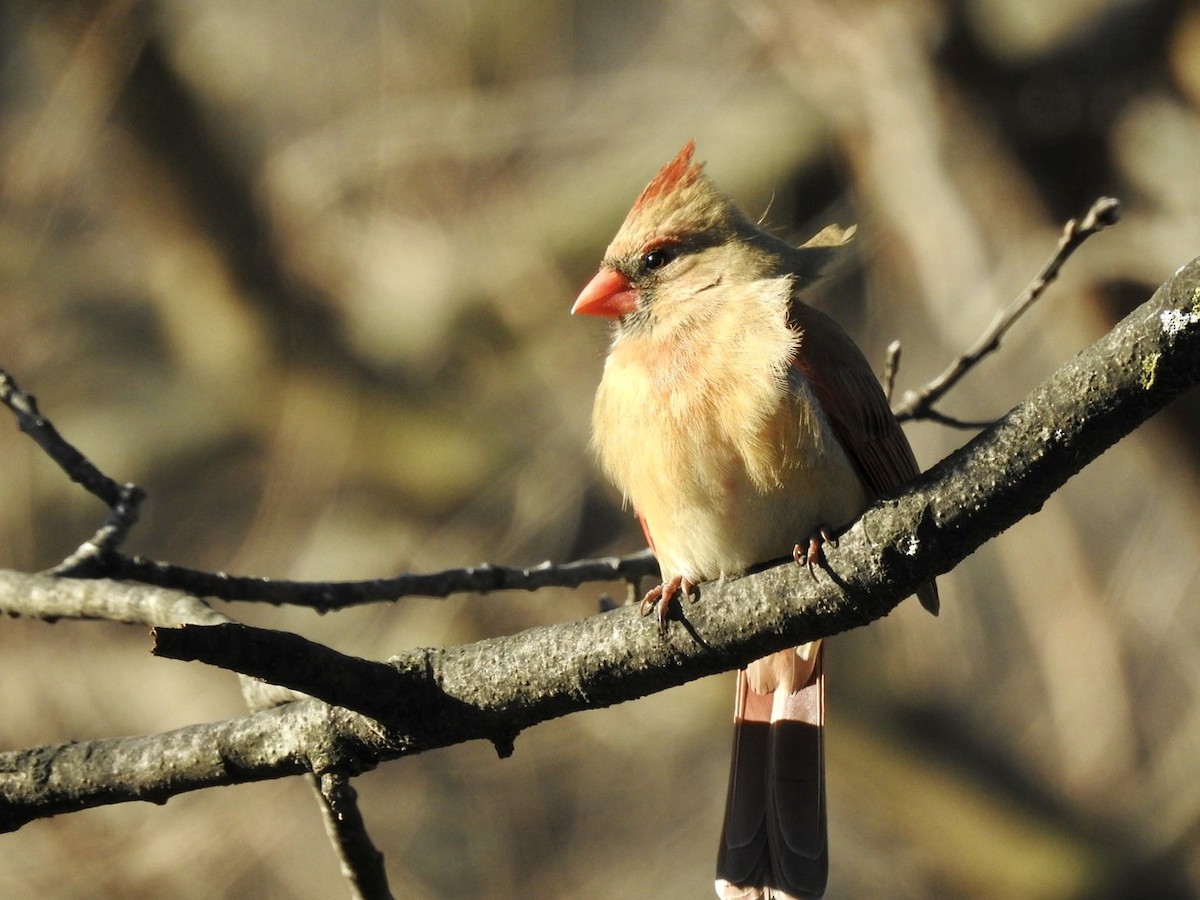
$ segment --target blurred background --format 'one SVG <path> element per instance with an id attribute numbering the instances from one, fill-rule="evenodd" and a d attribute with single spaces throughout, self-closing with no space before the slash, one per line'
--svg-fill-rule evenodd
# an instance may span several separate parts
<path id="1" fill-rule="evenodd" d="M 542 0 L 9 2 L 0 7 L 0 362 L 99 466 L 151 494 L 128 549 L 190 566 L 300 579 L 363 578 L 481 563 L 531 564 L 639 549 L 638 529 L 595 469 L 588 448 L 590 406 L 607 342 L 603 324 L 566 315 L 641 186 L 692 136 L 718 185 L 797 242 L 832 222 L 860 224 L 856 257 L 819 298 L 881 365 L 888 341 L 904 342 L 899 393 L 931 379 L 1022 289 L 1054 247 L 1061 224 L 1103 193 L 1123 199 L 1123 223 L 1088 242 L 1044 300 L 942 406 L 961 418 L 996 418 L 1200 251 L 1200 7 L 1182 0 L 1039 0 L 576 3 Z M 1200 895 L 1200 487 L 1195 449 L 1200 407 L 1192 395 L 1122 442 L 1026 520 L 942 579 L 943 615 L 933 620 L 909 602 L 885 621 L 832 641 L 829 656 L 830 897 L 1174 898 Z M 479 743 L 388 764 L 355 781 L 398 897 L 709 897 L 728 764 L 731 676 L 529 730 L 506 761 Z M 341 897 L 346 891 L 306 784 L 297 778 L 43 820 L 0 839 L 2 897 Z M 235 678 L 217 670 L 149 658 L 145 631 L 100 623 L 0 622 L 0 746 L 6 748 L 164 730 L 241 714 Z M 405 601 L 328 615 L 222 603 L 241 620 L 291 630 L 375 659 L 415 646 L 447 645 L 592 614 L 604 585 L 579 590 Z M 53 565 L 95 530 L 105 514 L 10 425 L 0 424 L 0 565 L 30 571 Z M 970 434 L 920 422 L 907 429 L 925 467 L 962 444 Z"/>

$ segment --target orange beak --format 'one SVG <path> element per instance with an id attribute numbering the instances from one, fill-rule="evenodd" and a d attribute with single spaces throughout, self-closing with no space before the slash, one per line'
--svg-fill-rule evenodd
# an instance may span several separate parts
<path id="1" fill-rule="evenodd" d="M 616 319 L 631 312 L 637 307 L 638 294 L 624 275 L 612 269 L 602 268 L 582 290 L 571 309 L 571 314 L 581 314 Z"/>

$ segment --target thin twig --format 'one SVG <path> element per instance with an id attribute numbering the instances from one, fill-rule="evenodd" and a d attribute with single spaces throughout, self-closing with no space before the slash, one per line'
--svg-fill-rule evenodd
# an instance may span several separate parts
<path id="1" fill-rule="evenodd" d="M 110 513 L 106 521 L 89 540 L 85 542 L 70 555 L 51 570 L 53 574 L 65 576 L 84 576 L 93 572 L 103 575 L 104 567 L 103 560 L 118 549 L 138 520 L 140 506 L 145 497 L 144 491 L 135 484 L 127 483 L 121 486 L 117 503 L 110 508 Z"/>
<path id="2" fill-rule="evenodd" d="M 487 593 L 504 590 L 533 591 L 548 587 L 576 587 L 596 581 L 623 581 L 634 583 L 659 572 L 653 553 L 647 550 L 632 554 L 556 564 L 547 561 L 531 567 L 512 567 L 489 564 L 430 573 L 405 573 L 394 577 L 354 581 L 324 582 L 304 582 L 214 573 L 113 553 L 105 559 L 102 575 L 172 588 L 222 599 L 302 606 L 324 611 L 412 596 L 441 598 L 460 593 Z"/>
<path id="3" fill-rule="evenodd" d="M 8 373 L 0 369 L 0 400 L 17 414 L 19 425 L 69 477 L 110 506 L 110 516 L 96 534 L 51 571 L 62 576 L 124 579 L 226 600 L 256 601 L 302 606 L 324 611 L 409 596 L 444 597 L 459 593 L 487 593 L 503 590 L 535 591 L 547 587 L 578 587 L 588 582 L 609 581 L 636 583 L 659 572 L 651 551 L 558 564 L 547 561 L 531 567 L 514 567 L 489 564 L 430 573 L 405 573 L 394 577 L 345 582 L 303 582 L 214 573 L 116 552 L 137 519 L 144 491 L 133 483 L 120 484 L 105 474 L 62 436 L 51 422 L 40 414 L 34 396 L 22 391 Z"/>
<path id="4" fill-rule="evenodd" d="M 200 661 L 296 690 L 338 706 L 343 706 L 382 722 L 410 711 L 412 696 L 403 696 L 404 682 L 395 668 L 387 663 L 351 656 L 293 633 L 232 623 L 154 628 L 152 653 L 156 656 L 183 661 Z"/>
<path id="5" fill-rule="evenodd" d="M 350 886 L 353 900 L 392 900 L 393 896 L 388 883 L 383 855 L 371 841 L 357 801 L 357 794 L 346 773 L 338 771 L 309 776 L 320 799 L 320 807 L 327 831 L 338 855 L 343 875 Z"/>
<path id="6" fill-rule="evenodd" d="M 127 800 L 162 800 L 190 789 L 313 772 L 339 772 L 468 740 L 499 741 L 552 718 L 640 697 L 716 672 L 739 667 L 765 654 L 856 627 L 888 614 L 915 586 L 947 571 L 1012 524 L 1042 508 L 1051 494 L 1099 455 L 1200 380 L 1200 257 L 1178 271 L 1155 295 L 1099 341 L 1067 362 L 993 427 L 910 485 L 871 507 L 831 548 L 825 575 L 816 580 L 790 562 L 742 578 L 706 583 L 686 612 L 690 630 L 674 627 L 663 638 L 630 608 L 457 647 L 406 652 L 389 661 L 407 683 L 402 693 L 424 695 L 437 714 L 413 716 L 389 728 L 338 708 L 309 699 L 242 718 L 145 738 L 111 739 L 0 753 L 0 829 L 14 829 L 35 818 Z M 100 591 L 105 583 L 0 572 L 0 610 L 63 589 Z M 134 591 L 163 594 L 161 589 L 116 584 Z"/>
<path id="7" fill-rule="evenodd" d="M 990 427 L 996 423 L 996 419 L 982 420 L 966 420 L 944 414 L 933 408 L 927 408 L 919 418 L 952 428 L 966 430 L 979 430 Z"/>
<path id="8" fill-rule="evenodd" d="M 38 409 L 35 396 L 22 391 L 9 373 L 0 369 L 0 400 L 15 413 L 20 427 L 73 480 L 108 505 L 110 512 L 105 522 L 90 539 L 50 571 L 55 576 L 100 576 L 108 574 L 109 563 L 127 558 L 116 552 L 138 520 L 145 492 L 134 483 L 121 484 L 110 478 L 70 443 Z M 372 900 L 389 900 L 391 896 L 381 854 L 373 845 L 358 810 L 356 794 L 344 776 L 327 774 L 312 781 L 327 832 L 354 896 Z M 139 602 L 122 617 L 145 624 L 177 626 L 201 623 L 236 629 L 240 627 L 232 618 L 212 610 L 196 593 L 173 596 L 154 611 Z M 238 673 L 244 699 L 252 713 L 293 699 L 295 695 Z M 63 580 L 59 584 L 85 588 L 76 593 L 81 614 L 87 608 L 100 617 L 92 587 L 101 587 L 100 583 Z M 101 606 L 119 592 L 114 586 L 107 586 Z"/>
<path id="9" fill-rule="evenodd" d="M 982 359 L 998 349 L 1003 336 L 1022 314 L 1040 298 L 1050 284 L 1056 279 L 1063 264 L 1088 238 L 1119 220 L 1119 200 L 1102 196 L 1094 202 L 1081 220 L 1072 219 L 1067 222 L 1054 253 L 1021 295 L 997 316 L 974 345 L 952 362 L 948 368 L 919 390 L 907 393 L 901 404 L 892 411 L 900 422 L 912 419 L 936 418 L 930 414 L 933 405 Z"/>
<path id="10" fill-rule="evenodd" d="M 167 623 L 170 629 L 158 632 L 161 646 L 170 646 L 193 634 L 188 624 L 201 621 L 218 627 L 199 631 L 206 638 L 217 637 L 224 653 L 235 655 L 254 636 L 243 626 L 209 608 L 199 597 L 208 596 L 305 605 L 324 610 L 409 595 L 444 596 L 460 592 L 483 592 L 506 589 L 534 590 L 551 585 L 576 587 L 588 581 L 623 580 L 633 583 L 658 570 L 650 552 L 624 558 L 613 557 L 555 566 L 548 562 L 529 568 L 485 566 L 362 582 L 296 583 L 204 572 L 123 555 L 117 551 L 135 524 L 145 493 L 133 483 L 120 484 L 105 474 L 62 436 L 50 421 L 40 414 L 34 396 L 21 390 L 9 373 L 0 370 L 0 400 L 16 414 L 20 427 L 74 481 L 109 505 L 109 515 L 100 530 L 50 572 L 81 601 L 78 614 L 129 619 L 147 624 Z M 326 773 L 312 782 L 327 833 L 354 896 L 369 898 L 391 898 L 381 853 L 373 845 L 358 810 L 356 795 L 344 775 Z M 116 614 L 100 610 L 94 588 L 110 599 L 121 591 L 97 578 L 121 578 L 186 592 L 170 600 L 171 616 L 139 607 Z M 317 669 L 295 677 L 293 683 L 346 706 L 364 706 L 352 696 L 340 696 L 329 688 L 342 682 L 335 677 L 346 665 L 329 665 L 331 655 L 346 663 L 336 652 L 290 635 L 311 652 L 292 655 L 306 661 L 316 656 Z M 396 690 L 379 689 L 378 676 L 396 674 L 387 664 L 351 659 L 358 688 L 365 670 L 376 674 L 376 689 L 366 692 L 380 703 L 365 710 L 380 719 L 396 709 Z M 238 673 L 248 707 L 254 711 L 293 699 L 291 692 Z M 495 739 L 498 752 L 511 752 L 511 737 Z M 30 610 L 51 619 L 55 614 Z"/>
<path id="11" fill-rule="evenodd" d="M 0 369 L 0 402 L 9 407 L 16 415 L 20 429 L 34 440 L 70 479 L 101 500 L 112 509 L 134 497 L 140 503 L 140 489 L 130 484 L 122 485 L 103 473 L 73 446 L 64 439 L 51 422 L 41 416 L 34 396 L 22 391 L 8 372 Z"/>
<path id="12" fill-rule="evenodd" d="M 84 571 L 101 557 L 115 550 L 125 539 L 137 520 L 146 493 L 133 483 L 122 484 L 109 477 L 64 438 L 50 421 L 39 413 L 35 396 L 21 390 L 8 371 L 0 370 L 0 401 L 15 413 L 20 427 L 64 472 L 73 481 L 108 505 L 110 513 L 104 524 L 96 533 L 53 570 L 57 574 L 71 574 Z"/>

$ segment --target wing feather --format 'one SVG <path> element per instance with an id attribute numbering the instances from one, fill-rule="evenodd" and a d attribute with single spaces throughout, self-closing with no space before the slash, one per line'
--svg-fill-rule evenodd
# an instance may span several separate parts
<path id="1" fill-rule="evenodd" d="M 792 303 L 791 322 L 800 335 L 800 347 L 792 364 L 809 382 L 841 443 L 873 496 L 888 492 L 916 477 L 920 471 L 909 442 L 892 413 L 883 390 L 863 354 L 840 326 L 822 312 L 797 300 Z M 936 615 L 939 605 L 936 583 L 931 581 L 918 588 L 918 597 L 925 608 Z"/>

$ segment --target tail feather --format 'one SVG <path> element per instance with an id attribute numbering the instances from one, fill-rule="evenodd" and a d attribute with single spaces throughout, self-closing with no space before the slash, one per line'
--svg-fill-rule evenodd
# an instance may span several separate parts
<path id="1" fill-rule="evenodd" d="M 756 693 L 751 687 L 751 677 L 744 671 L 738 674 L 733 755 L 725 819 L 717 864 L 717 894 L 724 899 L 819 897 L 824 891 L 828 870 L 823 755 L 824 692 L 822 650 L 818 644 L 809 654 L 797 653 L 798 659 L 811 659 L 811 670 L 798 690 L 784 678 L 772 693 Z"/>

